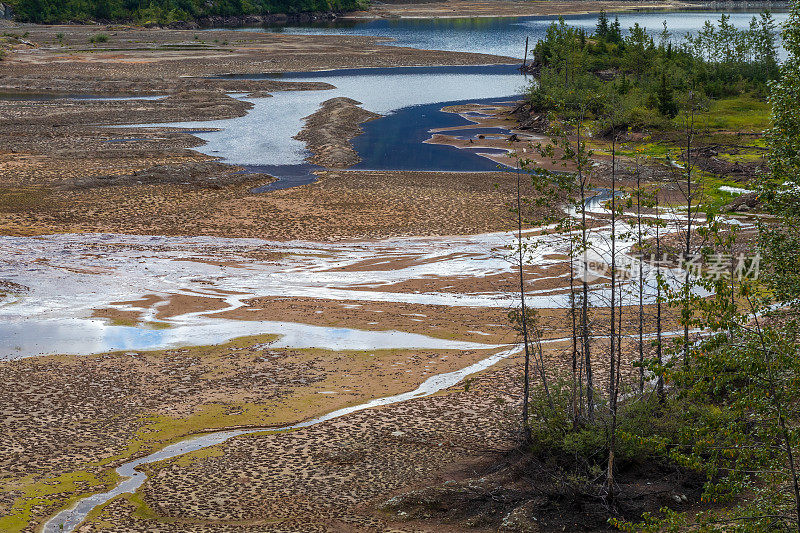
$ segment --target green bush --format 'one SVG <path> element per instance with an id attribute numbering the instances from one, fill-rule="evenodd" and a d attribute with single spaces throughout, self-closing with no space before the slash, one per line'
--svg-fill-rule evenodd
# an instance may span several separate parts
<path id="1" fill-rule="evenodd" d="M 561 386 L 550 387 L 550 401 L 541 390 L 534 391 L 531 403 L 532 427 L 532 451 L 544 461 L 561 466 L 576 473 L 588 475 L 598 468 L 605 468 L 608 457 L 610 425 L 607 409 L 598 408 L 596 418 L 592 421 L 584 420 L 576 427 L 569 415 L 571 411 L 569 387 L 565 384 Z M 668 460 L 664 442 L 676 439 L 688 413 L 685 409 L 660 404 L 653 398 L 620 403 L 617 416 L 618 438 L 615 455 L 620 462 L 642 462 L 657 458 Z"/>
<path id="2" fill-rule="evenodd" d="M 108 42 L 109 38 L 107 34 L 102 33 L 98 33 L 98 34 L 93 35 L 89 38 L 89 42 L 93 44 L 104 43 Z"/>

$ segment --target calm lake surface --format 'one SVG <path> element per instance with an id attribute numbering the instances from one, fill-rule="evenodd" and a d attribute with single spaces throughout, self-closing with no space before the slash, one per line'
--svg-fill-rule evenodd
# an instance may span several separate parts
<path id="1" fill-rule="evenodd" d="M 456 18 L 379 20 L 358 22 L 350 21 L 336 21 L 332 23 L 301 26 L 289 26 L 247 29 L 247 31 L 268 31 L 292 34 L 369 36 L 394 39 L 386 44 L 424 49 L 481 53 L 520 58 L 524 57 L 524 40 L 529 36 L 531 45 L 544 36 L 547 28 L 557 17 L 538 17 Z M 690 33 L 696 33 L 707 20 L 717 21 L 723 13 L 731 14 L 731 23 L 740 28 L 748 28 L 751 18 L 759 12 L 694 11 L 659 11 L 610 14 L 611 20 L 617 15 L 624 30 L 638 23 L 654 36 L 662 31 L 665 19 L 675 41 Z M 597 14 L 564 16 L 565 20 L 572 25 L 593 30 L 597 20 Z M 780 23 L 787 19 L 787 12 L 773 12 L 773 17 Z"/>

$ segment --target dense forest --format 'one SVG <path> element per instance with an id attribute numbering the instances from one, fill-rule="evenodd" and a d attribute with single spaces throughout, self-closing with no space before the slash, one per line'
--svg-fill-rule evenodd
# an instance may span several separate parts
<path id="1" fill-rule="evenodd" d="M 691 94 L 706 101 L 726 98 L 743 97 L 765 101 L 769 83 L 779 76 L 777 49 L 777 23 L 768 11 L 753 19 L 747 29 L 738 29 L 731 24 L 729 16 L 723 15 L 716 25 L 709 22 L 698 32 L 682 40 L 674 40 L 666 24 L 656 40 L 645 29 L 636 23 L 624 37 L 618 19 L 612 22 L 602 12 L 592 36 L 562 20 L 549 26 L 545 39 L 538 42 L 534 50 L 534 67 L 538 72 L 539 83 L 533 87 L 530 97 L 534 110 L 539 112 L 578 107 L 583 99 L 589 116 L 596 118 L 613 108 L 619 121 L 635 129 L 668 127 L 678 113 L 679 103 Z M 586 95 L 598 96 L 587 99 Z"/>
<path id="2" fill-rule="evenodd" d="M 11 5 L 17 20 L 25 22 L 48 23 L 95 20 L 112 21 L 129 21 L 167 23 L 214 16 L 262 15 L 276 13 L 288 13 L 334 11 L 350 11 L 360 8 L 363 0 L 12 0 L 6 3 Z"/>

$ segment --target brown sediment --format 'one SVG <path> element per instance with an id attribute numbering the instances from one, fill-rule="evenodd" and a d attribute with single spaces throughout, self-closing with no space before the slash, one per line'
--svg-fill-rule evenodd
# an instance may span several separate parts
<path id="1" fill-rule="evenodd" d="M 338 97 L 323 102 L 319 110 L 305 118 L 305 127 L 294 138 L 306 142 L 307 147 L 314 155 L 307 160 L 311 163 L 332 169 L 349 167 L 359 162 L 360 158 L 349 141 L 363 131 L 360 124 L 382 116 L 359 107 L 361 103 L 352 99 L 343 97 Z"/>
<path id="2" fill-rule="evenodd" d="M 462 384 L 439 395 L 357 413 L 316 426 L 283 434 L 255 435 L 234 439 L 211 450 L 147 466 L 148 480 L 141 491 L 143 503 L 154 512 L 132 516 L 138 505 L 123 497 L 110 503 L 91 524 L 103 523 L 133 531 L 158 530 L 168 520 L 174 527 L 218 529 L 222 524 L 236 524 L 236 531 L 464 531 L 463 526 L 401 522 L 371 508 L 397 491 L 433 481 L 459 478 L 467 468 L 485 460 L 492 450 L 502 450 L 513 445 L 509 411 L 517 407 L 515 371 L 502 373 L 497 371 L 473 379 L 467 392 Z"/>
<path id="3" fill-rule="evenodd" d="M 229 92 L 246 92 L 320 88 L 325 85 L 315 82 L 288 83 L 277 80 L 253 80 L 223 77 L 226 73 L 247 74 L 263 74 L 275 72 L 320 70 L 343 68 L 424 65 L 470 65 L 515 62 L 516 60 L 491 55 L 421 50 L 383 45 L 386 39 L 350 36 L 292 35 L 264 32 L 217 31 L 207 32 L 121 26 L 69 25 L 44 26 L 20 24 L 15 31 L 29 33 L 28 39 L 37 47 L 12 51 L 3 61 L 4 76 L 0 82 L 0 91 L 121 95 L 172 94 L 185 90 L 206 89 Z M 108 43 L 89 45 L 89 37 L 101 32 L 108 34 Z"/>
<path id="4" fill-rule="evenodd" d="M 362 291 L 371 291 L 405 293 L 415 293 L 436 292 L 458 294 L 488 294 L 497 293 L 514 294 L 519 284 L 518 273 L 509 271 L 504 273 L 484 275 L 478 277 L 468 276 L 459 277 L 441 276 L 427 276 L 393 283 L 377 284 L 350 285 L 340 288 L 355 289 Z M 559 263 L 548 266 L 524 266 L 524 274 L 526 278 L 526 288 L 533 293 L 540 291 L 556 293 L 560 290 L 565 290 L 569 277 L 569 265 L 565 263 Z"/>
<path id="5" fill-rule="evenodd" d="M 45 489 L 48 500 L 35 504 L 29 529 L 81 492 L 103 490 L 114 465 L 133 455 L 143 455 L 185 435 L 224 427 L 284 425 L 373 398 L 411 390 L 432 374 L 455 370 L 487 356 L 486 351 L 406 350 L 379 350 L 363 352 L 270 349 L 271 336 L 242 338 L 222 345 L 146 352 L 133 351 L 87 356 L 47 356 L 2 363 L 0 370 L 4 385 L 0 406 L 4 453 L 0 455 L 0 516 L 10 516 L 15 505 L 23 505 Z M 60 485 L 56 478 L 76 472 L 81 473 L 74 484 Z"/>
<path id="6" fill-rule="evenodd" d="M 158 319 L 165 319 L 189 313 L 224 309 L 229 306 L 223 299 L 204 296 L 200 296 L 184 294 L 173 294 L 168 296 L 166 303 L 158 306 L 155 317 Z"/>
<path id="7" fill-rule="evenodd" d="M 399 270 L 411 267 L 449 261 L 455 259 L 479 258 L 484 256 L 480 254 L 459 252 L 430 258 L 424 257 L 417 254 L 380 254 L 373 258 L 362 260 L 348 265 L 332 267 L 325 270 L 329 272 L 389 271 Z"/>
<path id="8" fill-rule="evenodd" d="M 517 355 L 468 380 L 432 396 L 365 411 L 287 433 L 246 435 L 203 451 L 145 466 L 148 478 L 135 500 L 124 496 L 109 503 L 90 522 L 91 526 L 124 527 L 130 531 L 153 531 L 165 525 L 201 529 L 235 525 L 237 531 L 378 531 L 421 532 L 496 531 L 504 515 L 478 515 L 474 520 L 442 522 L 444 514 L 434 510 L 408 517 L 392 512 L 391 497 L 419 488 L 444 485 L 460 491 L 459 482 L 474 478 L 476 472 L 516 445 L 517 414 L 520 407 L 521 358 Z M 545 351 L 550 370 L 569 368 L 568 344 Z M 480 494 L 482 482 L 472 483 L 471 490 Z M 605 369 L 602 363 L 596 368 L 601 379 Z M 623 354 L 626 360 L 633 356 L 627 346 Z"/>
<path id="9" fill-rule="evenodd" d="M 493 344 L 514 343 L 518 337 L 507 323 L 507 308 L 457 307 L 441 305 L 374 302 L 363 300 L 330 300 L 307 298 L 258 297 L 246 301 L 247 306 L 214 315 L 219 318 L 243 320 L 271 320 L 296 322 L 320 326 L 352 328 L 369 331 L 400 331 L 425 335 L 438 338 Z"/>
<path id="10" fill-rule="evenodd" d="M 170 235 L 216 235 L 226 237 L 254 237 L 275 240 L 315 240 L 374 239 L 394 236 L 471 234 L 510 229 L 513 224 L 505 203 L 512 200 L 515 181 L 513 175 L 501 172 L 467 173 L 401 171 L 319 171 L 319 181 L 310 185 L 264 194 L 251 194 L 253 186 L 268 182 L 268 178 L 251 176 L 249 181 L 216 189 L 191 183 L 178 185 L 158 183 L 76 189 L 54 192 L 43 186 L 50 180 L 57 182 L 66 178 L 44 162 L 30 165 L 25 173 L 0 172 L 0 183 L 7 187 L 0 195 L 0 234 L 29 235 L 70 232 L 103 232 Z M 26 175 L 39 180 L 40 186 L 20 186 Z M 0 155 L 0 170 L 4 160 L 13 160 L 17 154 Z"/>
<path id="11" fill-rule="evenodd" d="M 123 310 L 112 308 L 99 308 L 92 311 L 91 317 L 96 318 L 101 318 L 109 320 L 112 324 L 125 325 L 138 325 L 142 323 L 143 317 L 143 312 L 135 310 Z"/>

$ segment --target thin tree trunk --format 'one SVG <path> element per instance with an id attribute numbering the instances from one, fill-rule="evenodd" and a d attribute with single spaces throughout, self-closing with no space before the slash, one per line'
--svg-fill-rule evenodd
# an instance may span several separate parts
<path id="1" fill-rule="evenodd" d="M 613 393 L 610 399 L 610 403 L 612 407 L 612 414 L 608 468 L 607 491 L 609 501 L 613 507 L 615 498 L 614 485 L 614 475 L 615 457 L 616 437 L 618 406 L 618 402 L 620 386 L 620 368 L 622 356 L 622 348 L 621 344 L 622 334 L 622 315 L 623 311 L 622 300 L 622 285 L 620 285 L 618 321 L 619 319 L 617 330 L 618 334 L 616 360 L 617 358 L 615 381 L 613 388 Z M 612 321 L 615 319 L 612 314 Z"/>
<path id="2" fill-rule="evenodd" d="M 572 223 L 569 221 L 568 230 L 569 241 L 570 275 L 570 315 L 572 327 L 572 406 L 573 426 L 577 426 L 582 402 L 579 398 L 578 389 L 580 381 L 578 374 L 578 340 L 577 317 L 575 296 L 574 255 L 574 243 L 572 233 Z"/>
<path id="3" fill-rule="evenodd" d="M 530 361 L 529 346 L 529 341 L 527 327 L 527 315 L 525 301 L 524 272 L 523 270 L 524 262 L 524 254 L 522 240 L 521 192 L 521 172 L 517 168 L 517 179 L 516 202 L 517 206 L 518 244 L 519 263 L 518 267 L 519 279 L 519 286 L 521 302 L 521 316 L 524 350 L 523 402 L 522 413 L 523 433 L 523 437 L 526 443 L 531 442 L 531 432 L 529 422 L 529 387 L 530 383 L 529 374 Z"/>
<path id="4" fill-rule="evenodd" d="M 656 359 L 659 365 L 662 363 L 662 328 L 661 319 L 662 315 L 661 290 L 661 254 L 660 231 L 660 215 L 658 195 L 659 191 L 657 191 L 655 197 L 656 223 L 656 254 L 655 252 L 656 265 Z M 656 386 L 657 394 L 660 402 L 664 404 L 665 398 L 663 374 L 659 373 Z"/>
<path id="5" fill-rule="evenodd" d="M 692 180 L 691 149 L 693 138 L 694 115 L 695 111 L 694 93 L 690 92 L 690 107 L 687 125 L 686 148 L 687 148 L 686 165 L 687 205 L 687 224 L 684 257 L 685 261 L 690 260 L 691 248 L 692 220 Z M 691 311 L 690 306 L 690 271 L 687 267 L 685 274 L 684 287 L 684 330 L 683 334 L 684 364 L 688 364 L 689 360 L 689 316 Z"/>
<path id="6" fill-rule="evenodd" d="M 612 418 L 607 471 L 607 492 L 609 500 L 613 502 L 614 467 L 615 451 L 616 423 L 616 385 L 617 381 L 615 376 L 617 351 L 616 318 L 616 184 L 615 161 L 616 137 L 612 126 L 612 155 L 611 178 L 611 255 L 610 259 L 611 275 L 610 324 L 610 361 L 609 384 L 609 404 Z"/>
<path id="7" fill-rule="evenodd" d="M 638 336 L 639 368 L 639 392 L 641 395 L 644 391 L 644 342 L 643 338 L 644 326 L 644 309 L 643 304 L 644 276 L 643 267 L 644 263 L 641 259 L 639 262 L 638 275 L 639 310 L 638 317 Z M 641 204 L 641 171 L 639 167 L 639 161 L 637 157 L 636 164 L 637 202 L 637 231 L 638 233 L 637 244 L 640 256 L 643 252 L 642 243 L 642 227 Z"/>
<path id="8" fill-rule="evenodd" d="M 616 333 L 615 322 L 616 324 L 616 260 L 616 186 L 615 163 L 615 135 L 612 128 L 612 152 L 611 181 L 611 232 L 610 237 L 611 241 L 610 264 L 611 289 L 610 302 L 610 314 L 611 318 L 610 325 L 610 360 L 609 383 L 608 395 L 610 400 L 614 394 L 615 373 Z"/>
<path id="9" fill-rule="evenodd" d="M 581 213 L 581 245 L 584 258 L 582 282 L 581 323 L 581 331 L 586 380 L 587 416 L 589 420 L 594 420 L 594 388 L 591 357 L 588 310 L 589 300 L 589 288 L 586 269 L 588 265 L 587 258 L 587 232 L 586 209 L 586 184 L 583 174 L 583 168 L 581 143 L 582 117 L 582 111 L 578 120 L 577 136 L 577 170 L 580 187 Z"/>

